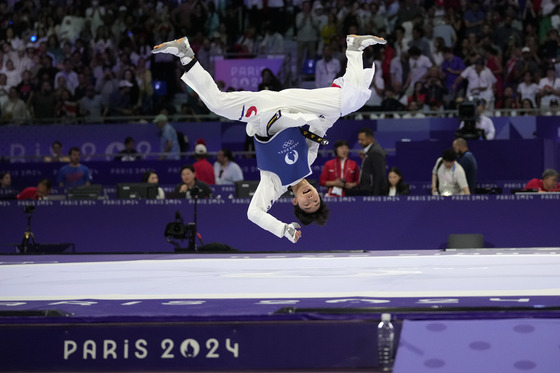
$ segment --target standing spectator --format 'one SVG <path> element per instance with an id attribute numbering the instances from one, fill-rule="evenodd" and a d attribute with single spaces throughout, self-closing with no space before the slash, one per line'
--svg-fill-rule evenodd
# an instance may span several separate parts
<path id="1" fill-rule="evenodd" d="M 552 169 L 546 169 L 542 175 L 542 179 L 535 178 L 531 180 L 526 184 L 525 189 L 537 189 L 539 193 L 548 192 L 556 192 L 560 191 L 560 183 L 558 183 L 559 174 L 556 170 Z"/>
<path id="2" fill-rule="evenodd" d="M 393 196 L 400 195 L 410 195 L 410 185 L 404 182 L 403 176 L 401 170 L 397 167 L 391 167 L 388 172 L 387 181 L 387 187 L 384 191 L 383 195 Z"/>
<path id="3" fill-rule="evenodd" d="M 117 153 L 117 154 L 114 158 L 115 161 L 134 161 L 142 159 L 141 155 L 135 148 L 135 140 L 131 137 L 127 137 L 124 142 L 125 148 Z"/>
<path id="4" fill-rule="evenodd" d="M 458 158 L 457 160 L 459 164 L 463 167 L 469 188 L 470 194 L 476 194 L 477 176 L 477 162 L 472 152 L 469 151 L 468 145 L 467 141 L 463 138 L 459 137 L 454 140 L 452 144 L 453 149 L 457 154 Z"/>
<path id="5" fill-rule="evenodd" d="M 537 98 L 540 103 L 541 110 L 548 110 L 551 100 L 560 100 L 560 80 L 556 76 L 555 68 L 552 64 L 547 67 L 546 75 L 540 79 L 538 86 L 539 90 L 537 94 Z"/>
<path id="6" fill-rule="evenodd" d="M 451 148 L 443 151 L 442 156 L 438 158 L 432 172 L 432 184 L 431 195 L 441 195 L 446 196 L 462 194 L 468 195 L 470 192 L 465 173 L 461 165 L 456 162 L 457 156 L 456 152 Z"/>
<path id="7" fill-rule="evenodd" d="M 446 99 L 446 103 L 454 101 L 457 96 L 457 94 L 454 88 L 454 84 L 457 79 L 461 73 L 465 68 L 465 64 L 463 60 L 459 57 L 455 56 L 451 48 L 447 47 L 443 49 L 444 59 L 441 66 L 442 71 L 445 75 L 445 86 L 447 90 L 449 95 Z"/>
<path id="8" fill-rule="evenodd" d="M 168 117 L 164 114 L 160 114 L 155 117 L 154 122 L 160 131 L 160 152 L 159 159 L 180 160 L 180 149 L 178 140 L 177 133 L 173 127 L 168 122 Z"/>
<path id="9" fill-rule="evenodd" d="M 81 154 L 80 149 L 76 147 L 72 147 L 69 152 L 69 156 L 70 160 L 68 164 L 62 167 L 59 171 L 57 177 L 57 181 L 60 187 L 76 187 L 90 184 L 92 177 L 91 172 L 87 166 L 80 164 L 80 158 Z"/>
<path id="10" fill-rule="evenodd" d="M 77 102 L 73 98 L 71 93 L 68 89 L 64 89 L 61 94 L 59 101 L 58 99 L 57 116 L 59 118 L 65 118 L 65 123 L 70 123 L 75 122 L 75 118 L 77 117 L 77 110 L 78 106 Z"/>
<path id="11" fill-rule="evenodd" d="M 358 185 L 360 172 L 356 162 L 348 158 L 349 152 L 349 145 L 347 141 L 343 140 L 339 140 L 334 143 L 334 150 L 335 158 L 326 162 L 322 170 L 320 177 L 320 185 L 329 188 L 326 195 L 334 197 L 339 196 L 346 196 L 346 191 L 357 187 Z"/>
<path id="12" fill-rule="evenodd" d="M 78 77 L 77 73 L 73 71 L 73 66 L 69 57 L 64 59 L 63 69 L 55 75 L 55 89 L 59 88 L 58 87 L 58 77 L 63 76 L 66 80 L 67 87 L 73 94 L 76 88 L 79 84 Z"/>
<path id="13" fill-rule="evenodd" d="M 368 127 L 364 127 L 359 130 L 358 137 L 358 141 L 363 149 L 361 170 L 360 172 L 359 191 L 364 194 L 369 195 L 380 195 L 386 186 L 386 179 L 385 175 L 386 163 L 386 154 L 384 150 L 375 139 L 372 129 Z"/>
<path id="14" fill-rule="evenodd" d="M 107 108 L 104 104 L 101 95 L 96 94 L 95 90 L 93 85 L 89 85 L 86 90 L 86 94 L 79 102 L 79 112 L 80 116 L 84 118 L 84 122 L 89 123 L 102 123 L 107 112 Z"/>
<path id="15" fill-rule="evenodd" d="M 323 51 L 322 58 L 316 62 L 315 77 L 315 84 L 317 88 L 330 87 L 335 79 L 340 73 L 341 69 L 341 65 L 339 60 L 333 57 L 332 49 L 329 45 L 325 45 Z"/>
<path id="16" fill-rule="evenodd" d="M 32 92 L 36 90 L 36 86 L 31 77 L 31 72 L 28 70 L 26 70 L 22 72 L 22 81 L 18 85 L 17 87 L 18 93 L 20 97 L 23 101 L 27 103 Z"/>
<path id="17" fill-rule="evenodd" d="M 494 106 L 494 90 L 496 79 L 490 70 L 485 66 L 485 62 L 483 58 L 479 58 L 474 65 L 467 67 L 460 75 L 452 86 L 452 90 L 455 91 L 457 86 L 465 79 L 468 83 L 466 93 L 467 99 L 476 98 L 482 99 L 486 101 L 485 110 L 493 110 Z"/>
<path id="18" fill-rule="evenodd" d="M 57 106 L 57 100 L 55 95 L 52 89 L 52 84 L 46 80 L 41 83 L 41 90 L 38 92 L 32 92 L 31 96 L 28 103 L 31 114 L 35 121 L 40 122 L 46 122 L 55 118 L 56 114 L 55 110 Z"/>
<path id="19" fill-rule="evenodd" d="M 216 184 L 215 179 L 214 168 L 207 159 L 207 149 L 205 144 L 203 140 L 198 140 L 194 150 L 196 161 L 193 165 L 196 176 L 197 179 L 204 182 L 208 184 Z"/>
<path id="20" fill-rule="evenodd" d="M 472 0 L 467 4 L 468 8 L 465 12 L 463 16 L 463 20 L 465 25 L 465 36 L 468 36 L 470 34 L 478 34 L 484 22 L 486 15 L 480 4 L 480 0 Z"/>
<path id="21" fill-rule="evenodd" d="M 414 46 L 409 49 L 409 53 L 408 51 L 410 57 L 409 61 L 410 67 L 410 84 L 409 89 L 415 90 L 414 89 L 416 82 L 422 81 L 426 78 L 429 68 L 433 66 L 433 65 L 429 58 L 424 55 L 422 55 L 420 49 Z"/>
<path id="22" fill-rule="evenodd" d="M 30 116 L 25 103 L 20 98 L 16 87 L 10 87 L 8 94 L 8 100 L 1 105 L 1 117 L 3 122 L 13 123 L 16 124 L 20 124 L 28 122 L 30 118 Z"/>
<path id="23" fill-rule="evenodd" d="M 214 170 L 215 180 L 216 184 L 220 185 L 233 184 L 244 179 L 242 170 L 238 164 L 234 162 L 234 158 L 233 154 L 230 150 L 226 148 L 222 148 L 218 153 L 214 165 Z"/>
<path id="24" fill-rule="evenodd" d="M 515 83 L 519 82 L 527 72 L 531 73 L 535 79 L 539 79 L 540 71 L 539 65 L 532 54 L 530 49 L 527 45 L 521 49 L 522 55 L 520 59 L 516 63 L 513 72 L 513 79 Z"/>
<path id="25" fill-rule="evenodd" d="M 38 182 L 37 187 L 28 187 L 21 191 L 17 196 L 17 200 L 39 200 L 50 194 L 51 189 L 52 185 L 51 181 L 48 179 L 43 179 Z"/>
<path id="26" fill-rule="evenodd" d="M 6 75 L 7 79 L 7 86 L 10 87 L 16 87 L 21 81 L 21 71 L 17 70 L 11 58 L 6 61 L 6 65 L 2 72 Z"/>
<path id="27" fill-rule="evenodd" d="M 284 54 L 284 39 L 282 35 L 276 30 L 274 23 L 269 23 L 265 29 L 265 35 L 259 46 L 259 52 L 266 55 L 271 54 Z"/>
<path id="28" fill-rule="evenodd" d="M 306 0 L 302 4 L 302 9 L 296 16 L 295 24 L 297 29 L 297 33 L 295 38 L 297 42 L 297 56 L 296 65 L 299 72 L 303 65 L 304 58 L 309 59 L 315 59 L 316 51 L 316 46 L 319 36 L 319 31 L 315 20 L 311 11 L 311 2 Z"/>
<path id="29" fill-rule="evenodd" d="M 138 63 L 136 71 L 136 78 L 139 84 L 141 105 L 140 112 L 142 114 L 150 114 L 152 111 L 152 103 L 154 91 L 152 83 L 152 75 L 150 70 L 147 65 L 147 60 L 141 56 L 138 60 Z"/>

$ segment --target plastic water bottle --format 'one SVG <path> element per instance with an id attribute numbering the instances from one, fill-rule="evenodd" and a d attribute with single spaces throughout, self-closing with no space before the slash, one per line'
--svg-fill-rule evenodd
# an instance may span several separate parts
<path id="1" fill-rule="evenodd" d="M 383 371 L 392 371 L 393 367 L 394 359 L 394 328 L 391 322 L 391 315 L 388 313 L 383 313 L 381 316 L 381 321 L 378 325 L 378 355 L 379 369 Z"/>

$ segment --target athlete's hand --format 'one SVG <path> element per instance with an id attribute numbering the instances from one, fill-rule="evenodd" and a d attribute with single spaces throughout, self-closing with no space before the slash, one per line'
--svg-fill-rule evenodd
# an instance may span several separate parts
<path id="1" fill-rule="evenodd" d="M 301 229 L 300 231 L 301 226 L 296 222 L 293 222 L 289 224 L 285 224 L 283 236 L 289 239 L 291 242 L 296 243 L 299 239 L 301 236 Z"/>

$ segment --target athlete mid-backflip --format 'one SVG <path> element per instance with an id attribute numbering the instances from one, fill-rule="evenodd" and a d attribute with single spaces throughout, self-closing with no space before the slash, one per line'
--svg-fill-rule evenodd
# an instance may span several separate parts
<path id="1" fill-rule="evenodd" d="M 374 75 L 375 64 L 370 68 L 363 68 L 362 51 L 370 45 L 387 43 L 384 39 L 374 36 L 348 35 L 346 54 L 348 61 L 344 76 L 335 80 L 332 87 L 315 89 L 286 89 L 279 92 L 266 90 L 257 92 L 243 91 L 221 92 L 210 75 L 197 61 L 186 37 L 161 44 L 153 48 L 152 53 L 169 53 L 179 57 L 186 70 L 181 79 L 194 90 L 211 111 L 228 119 L 246 122 L 246 134 L 254 137 L 257 162 L 261 179 L 248 208 L 248 217 L 251 221 L 280 238 L 285 237 L 295 244 L 301 236 L 300 226 L 297 222 L 284 223 L 268 213 L 273 204 L 291 187 L 294 196 L 293 201 L 296 216 L 302 224 L 307 225 L 313 222 L 323 225 L 328 219 L 329 211 L 318 192 L 305 178 L 311 174 L 311 167 L 317 156 L 319 146 L 326 132 L 338 118 L 355 111 L 363 106 L 371 94 L 369 88 Z M 310 126 L 308 130 L 300 129 L 306 124 Z"/>

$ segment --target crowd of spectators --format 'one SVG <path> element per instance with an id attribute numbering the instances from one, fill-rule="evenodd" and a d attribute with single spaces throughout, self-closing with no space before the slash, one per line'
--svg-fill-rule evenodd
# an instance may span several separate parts
<path id="1" fill-rule="evenodd" d="M 404 108 L 437 110 L 454 109 L 458 101 L 482 97 L 491 109 L 526 109 L 545 114 L 560 101 L 560 68 L 558 64 L 560 9 L 553 0 L 370 0 L 366 1 L 302 0 L 232 0 L 228 1 L 196 0 L 155 1 L 151 0 L 94 0 L 90 2 L 30 0 L 0 1 L 0 106 L 2 123 L 54 122 L 91 122 L 116 121 L 123 116 L 153 116 L 164 110 L 173 111 L 173 96 L 188 89 L 177 79 L 181 71 L 172 55 L 151 55 L 153 45 L 186 35 L 201 63 L 208 66 L 212 55 L 252 57 L 259 55 L 294 53 L 295 78 L 277 88 L 295 85 L 303 62 L 310 59 L 342 62 L 339 75 L 344 71 L 345 34 L 377 34 L 389 40 L 386 46 L 366 49 L 364 56 L 366 64 L 376 63 L 380 75 L 372 84 L 372 100 L 365 108 L 369 110 L 389 110 L 400 104 Z M 329 74 L 325 68 L 323 61 L 317 74 Z M 316 84 L 323 84 L 323 76 L 319 76 Z"/>

